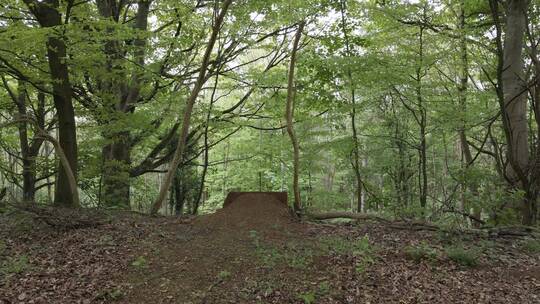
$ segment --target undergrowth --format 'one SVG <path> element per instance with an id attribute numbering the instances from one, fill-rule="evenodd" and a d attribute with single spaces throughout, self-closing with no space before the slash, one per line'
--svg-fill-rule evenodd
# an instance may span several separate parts
<path id="1" fill-rule="evenodd" d="M 529 253 L 535 254 L 540 253 L 540 240 L 534 239 L 530 239 L 525 241 L 521 244 L 521 248 L 525 251 Z"/>
<path id="2" fill-rule="evenodd" d="M 406 257 L 418 263 L 424 260 L 431 262 L 437 261 L 438 257 L 438 251 L 430 246 L 424 241 L 419 244 L 414 246 L 412 245 L 407 246 L 404 250 Z"/>
<path id="3" fill-rule="evenodd" d="M 445 252 L 449 259 L 462 266 L 472 267 L 478 265 L 479 261 L 480 253 L 481 253 L 479 249 L 466 249 L 460 244 L 451 246 L 445 248 Z"/>

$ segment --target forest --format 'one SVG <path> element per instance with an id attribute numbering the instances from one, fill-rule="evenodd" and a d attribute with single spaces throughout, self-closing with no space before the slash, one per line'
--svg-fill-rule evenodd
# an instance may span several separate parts
<path id="1" fill-rule="evenodd" d="M 0 0 L 0 303 L 537 303 L 540 299 L 540 0 Z"/>

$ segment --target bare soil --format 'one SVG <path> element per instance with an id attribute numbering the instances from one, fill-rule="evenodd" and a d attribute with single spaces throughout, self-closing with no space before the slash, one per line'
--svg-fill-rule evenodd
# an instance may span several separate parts
<path id="1" fill-rule="evenodd" d="M 214 214 L 191 218 L 149 217 L 119 212 L 109 215 L 105 224 L 92 228 L 61 230 L 35 222 L 20 214 L 0 217 L 0 267 L 0 303 L 526 303 L 540 303 L 540 255 L 521 248 L 526 239 L 510 238 L 492 238 L 430 231 L 398 229 L 375 223 L 329 224 L 302 222 L 292 217 L 287 207 L 273 197 L 260 195 L 241 195 L 234 202 Z M 476 265 L 464 266 L 448 257 L 447 248 L 458 246 L 475 250 L 478 256 Z M 407 248 L 429 248 L 432 257 L 417 260 L 411 257 Z"/>

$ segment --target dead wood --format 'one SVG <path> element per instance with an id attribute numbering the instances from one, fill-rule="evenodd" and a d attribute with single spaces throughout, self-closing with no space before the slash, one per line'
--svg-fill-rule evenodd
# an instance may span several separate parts
<path id="1" fill-rule="evenodd" d="M 344 212 L 329 212 L 325 213 L 310 213 L 306 214 L 306 218 L 313 220 L 348 219 L 356 220 L 375 221 L 384 225 L 389 228 L 398 230 L 427 231 L 440 231 L 455 234 L 465 234 L 483 236 L 491 238 L 520 238 L 527 237 L 540 238 L 540 229 L 527 226 L 517 226 L 491 227 L 485 226 L 479 229 L 457 228 L 450 228 L 441 226 L 436 224 L 423 221 L 401 220 L 390 220 L 374 215 L 362 213 Z"/>
<path id="2" fill-rule="evenodd" d="M 343 218 L 347 219 L 362 220 L 372 220 L 380 222 L 389 222 L 389 221 L 381 217 L 373 215 L 363 213 L 343 212 L 329 212 L 327 213 L 310 213 L 306 214 L 308 218 L 316 220 L 325 220 Z"/>

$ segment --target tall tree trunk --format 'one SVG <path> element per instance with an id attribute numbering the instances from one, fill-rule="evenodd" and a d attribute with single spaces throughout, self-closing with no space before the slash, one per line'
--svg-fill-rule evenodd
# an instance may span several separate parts
<path id="1" fill-rule="evenodd" d="M 428 183 L 427 168 L 427 153 L 426 130 L 427 118 L 426 111 L 424 107 L 424 98 L 422 94 L 422 70 L 424 62 L 424 28 L 421 26 L 419 34 L 419 62 L 416 71 L 416 95 L 420 117 L 418 122 L 420 130 L 419 134 L 420 138 L 419 157 L 419 162 L 420 176 L 419 181 L 420 199 L 421 213 L 425 214 L 427 206 Z"/>
<path id="2" fill-rule="evenodd" d="M 114 142 L 104 147 L 102 151 L 103 163 L 103 191 L 102 196 L 103 204 L 108 207 L 119 207 L 125 209 L 130 209 L 130 183 L 129 176 L 130 152 L 131 148 L 129 144 L 128 132 L 122 132 L 121 134 L 117 133 Z"/>
<path id="3" fill-rule="evenodd" d="M 119 207 L 125 209 L 130 209 L 130 176 L 131 154 L 131 133 L 129 128 L 105 134 L 107 144 L 102 148 L 103 166 L 102 171 L 103 181 L 103 202 L 106 207 Z M 137 101 L 140 95 L 141 79 L 139 71 L 135 71 L 130 75 L 120 75 L 118 79 L 109 79 L 103 87 L 103 93 L 107 96 L 111 96 L 113 99 L 109 108 L 112 113 L 112 119 L 107 121 L 112 124 L 117 121 L 117 117 L 128 116 L 135 111 Z M 104 49 L 107 56 L 107 69 L 112 73 L 125 68 L 115 62 L 121 59 L 125 50 L 121 47 L 123 42 L 116 40 L 110 40 L 105 43 Z M 100 15 L 104 18 L 120 22 L 119 15 L 126 3 L 106 0 L 100 0 L 96 2 Z M 151 2 L 150 0 L 138 0 L 137 9 L 133 23 L 133 28 L 142 31 L 146 31 L 148 27 L 148 18 Z M 138 38 L 133 41 L 135 48 L 133 52 L 136 63 L 142 68 L 145 64 L 145 55 L 146 39 Z"/>
<path id="4" fill-rule="evenodd" d="M 181 176 L 177 173 L 174 178 L 173 181 L 173 185 L 172 192 L 174 192 L 174 197 L 175 215 L 179 216 L 183 214 L 184 204 L 185 200 L 184 198 L 182 180 Z"/>
<path id="5" fill-rule="evenodd" d="M 294 39 L 289 68 L 288 77 L 287 102 L 286 105 L 286 113 L 287 131 L 291 140 L 293 148 L 293 182 L 294 202 L 293 206 L 295 213 L 300 213 L 302 206 L 299 185 L 299 147 L 298 140 L 294 131 L 293 123 L 294 111 L 294 101 L 296 90 L 294 82 L 296 59 L 303 28 L 305 24 L 303 20 L 299 25 Z"/>
<path id="6" fill-rule="evenodd" d="M 184 111 L 183 120 L 177 147 L 174 154 L 173 159 L 167 172 L 157 198 L 152 205 L 151 214 L 157 214 L 162 205 L 171 184 L 173 176 L 175 173 L 183 157 L 187 137 L 190 125 L 190 120 L 194 105 L 203 86 L 207 79 L 207 71 L 209 64 L 211 54 L 221 28 L 225 16 L 232 1 L 233 0 L 224 0 L 221 11 L 213 24 L 211 36 L 206 48 L 200 68 L 198 77 L 188 99 Z"/>
<path id="7" fill-rule="evenodd" d="M 31 150 L 28 139 L 28 122 L 22 120 L 26 119 L 27 113 L 26 101 L 27 97 L 27 92 L 23 81 L 18 81 L 18 94 L 16 102 L 19 117 L 21 120 L 18 127 L 21 153 L 23 166 L 23 188 L 22 186 L 23 194 L 23 201 L 29 202 L 33 202 L 35 198 L 35 181 L 36 177 L 35 164 L 35 156 L 32 156 Z"/>
<path id="8" fill-rule="evenodd" d="M 67 57 L 66 50 L 66 46 L 62 38 L 55 35 L 50 35 L 46 42 L 48 62 L 52 84 L 53 98 L 58 120 L 58 132 L 59 146 L 63 152 L 70 168 L 65 168 L 63 162 L 59 162 L 58 176 L 56 180 L 54 204 L 66 207 L 76 207 L 78 203 L 73 200 L 72 190 L 70 184 L 70 177 L 65 173 L 70 169 L 76 182 L 77 178 L 77 151 L 76 128 L 74 108 L 72 102 L 72 90 L 69 77 L 68 67 L 66 61 Z M 30 0 L 24 0 L 30 10 L 36 17 L 41 26 L 45 28 L 52 28 L 62 25 L 62 16 L 58 10 L 60 4 L 58 0 L 46 0 L 42 1 Z"/>
<path id="9" fill-rule="evenodd" d="M 533 190 L 529 173 L 529 153 L 526 86 L 524 78 L 524 62 L 522 56 L 524 44 L 523 40 L 526 29 L 526 16 L 529 0 L 508 0 L 506 4 L 506 28 L 503 46 L 501 23 L 499 17 L 499 0 L 490 0 L 490 5 L 497 32 L 496 38 L 499 61 L 497 71 L 498 84 L 497 91 L 507 145 L 507 155 L 508 165 L 506 169 L 507 178 L 513 188 L 522 190 L 525 194 L 521 204 L 522 223 L 526 225 L 534 225 L 535 217 L 533 209 L 536 198 L 536 194 Z"/>
<path id="10" fill-rule="evenodd" d="M 511 155 L 514 159 L 517 165 L 509 166 L 509 176 L 518 182 L 517 171 L 526 172 L 529 160 L 527 113 L 526 86 L 524 79 L 524 65 L 522 56 L 523 44 L 526 22 L 526 13 L 528 0 L 509 0 L 507 4 L 506 33 L 504 41 L 503 69 L 501 77 L 504 96 L 506 114 L 508 118 L 511 137 L 511 142 L 509 146 Z"/>
<path id="11" fill-rule="evenodd" d="M 506 33 L 504 43 L 504 50 L 502 78 L 502 84 L 504 96 L 504 102 L 510 130 L 511 138 L 511 142 L 509 146 L 511 153 L 509 157 L 513 158 L 513 165 L 509 166 L 508 174 L 512 181 L 518 184 L 526 193 L 525 197 L 522 203 L 522 223 L 526 225 L 533 225 L 533 212 L 531 207 L 536 197 L 531 197 L 530 192 L 531 188 L 530 181 L 520 180 L 519 175 L 527 174 L 529 162 L 529 153 L 526 86 L 524 78 L 524 64 L 522 56 L 523 42 L 526 24 L 526 15 L 528 0 L 509 0 L 507 6 Z"/>
<path id="12" fill-rule="evenodd" d="M 350 114 L 353 145 L 353 160 L 352 165 L 354 172 L 356 181 L 357 211 L 358 213 L 364 212 L 364 197 L 362 179 L 360 171 L 359 141 L 357 133 L 356 120 L 356 94 L 352 79 L 352 73 L 350 67 L 347 67 L 347 75 L 351 98 L 351 110 Z M 345 40 L 346 57 L 352 57 L 346 18 L 346 0 L 342 0 L 340 5 L 341 11 L 342 30 Z"/>
<path id="13" fill-rule="evenodd" d="M 465 28 L 466 24 L 465 5 L 464 0 L 461 0 L 460 5 L 459 27 L 460 31 L 460 81 L 458 87 L 458 95 L 460 111 L 463 113 L 467 113 L 467 102 L 468 80 L 469 69 L 468 58 L 468 52 Z M 461 125 L 459 131 L 459 136 L 461 151 L 463 156 L 464 164 L 463 168 L 465 173 L 471 165 L 472 167 L 473 159 L 472 154 L 467 140 L 466 129 L 466 120 L 464 116 L 461 120 Z M 475 181 L 465 181 L 466 184 L 470 192 L 474 197 L 478 197 L 479 193 L 477 185 Z M 481 217 L 481 208 L 478 206 L 473 206 L 473 216 L 480 220 Z M 475 221 L 471 221 L 474 226 L 479 226 L 479 222 Z M 465 207 L 468 205 L 466 201 L 462 201 Z"/>
<path id="14" fill-rule="evenodd" d="M 197 195 L 194 201 L 194 214 L 197 214 L 201 201 L 202 195 L 204 191 L 205 181 L 209 163 L 209 140 L 208 136 L 209 126 L 211 115 L 214 103 L 219 79 L 219 75 L 216 75 L 216 77 L 210 100 L 209 108 L 207 112 L 205 125 L 204 132 L 204 142 L 203 163 L 203 167 L 201 175 L 200 183 Z"/>

